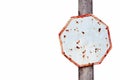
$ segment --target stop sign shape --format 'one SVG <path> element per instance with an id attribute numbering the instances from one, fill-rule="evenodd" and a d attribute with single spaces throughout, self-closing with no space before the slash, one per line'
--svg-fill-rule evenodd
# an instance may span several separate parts
<path id="1" fill-rule="evenodd" d="M 109 29 L 107 25 L 99 19 L 93 15 L 91 14 L 85 14 L 87 15 L 77 16 L 71 17 L 70 19 L 61 31 L 60 30 L 59 37 L 60 43 L 62 52 L 64 56 L 72 62 L 79 67 L 89 66 L 95 64 L 100 64 L 103 60 L 110 50 L 112 46 L 111 42 Z"/>

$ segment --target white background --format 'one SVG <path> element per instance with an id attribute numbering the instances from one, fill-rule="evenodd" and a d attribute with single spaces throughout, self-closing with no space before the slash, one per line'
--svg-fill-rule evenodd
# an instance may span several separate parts
<path id="1" fill-rule="evenodd" d="M 77 0 L 0 0 L 0 80 L 78 80 L 78 68 L 64 57 L 61 53 L 60 45 L 59 43 L 58 34 L 63 27 L 71 16 L 76 16 L 77 14 L 78 5 Z M 111 34 L 113 48 L 107 56 L 102 63 L 102 64 L 94 66 L 94 76 L 95 80 L 120 80 L 119 74 L 120 70 L 120 60 L 119 56 L 120 50 L 120 24 L 119 20 L 120 16 L 120 12 L 119 7 L 120 9 L 120 4 L 119 0 L 93 0 L 94 11 L 94 15 L 101 19 L 103 21 L 109 26 Z"/>

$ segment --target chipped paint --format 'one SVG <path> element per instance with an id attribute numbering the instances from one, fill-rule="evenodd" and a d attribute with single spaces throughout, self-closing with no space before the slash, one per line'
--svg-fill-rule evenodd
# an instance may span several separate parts
<path id="1" fill-rule="evenodd" d="M 89 66 L 95 64 L 100 64 L 103 60 L 106 55 L 107 55 L 110 50 L 112 46 L 111 42 L 109 29 L 107 25 L 99 19 L 91 14 L 85 14 L 87 15 L 77 16 L 71 17 L 71 18 L 63 29 L 60 31 L 59 36 L 61 47 L 62 51 L 64 56 L 76 65 L 80 67 Z"/>

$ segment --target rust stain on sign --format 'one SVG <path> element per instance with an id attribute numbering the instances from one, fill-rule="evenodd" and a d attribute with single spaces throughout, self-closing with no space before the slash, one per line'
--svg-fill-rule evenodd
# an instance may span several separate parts
<path id="1" fill-rule="evenodd" d="M 82 67 L 91 65 L 96 64 L 100 64 L 103 60 L 106 55 L 107 55 L 110 50 L 112 46 L 111 42 L 109 29 L 107 25 L 99 19 L 91 14 L 85 14 L 87 15 L 77 16 L 71 17 L 71 18 L 63 29 L 60 31 L 59 36 L 62 52 L 64 56 L 72 62 L 79 67 Z"/>

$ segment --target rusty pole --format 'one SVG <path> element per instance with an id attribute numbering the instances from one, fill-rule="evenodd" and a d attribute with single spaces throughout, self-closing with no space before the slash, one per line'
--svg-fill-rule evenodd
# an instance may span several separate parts
<path id="1" fill-rule="evenodd" d="M 94 80 L 94 66 L 92 65 L 93 66 L 84 67 L 80 68 L 82 67 L 78 67 L 78 80 Z M 81 15 L 88 14 L 92 14 L 93 12 L 92 8 L 93 9 L 92 7 L 93 5 L 92 4 L 92 0 L 78 0 L 78 15 L 80 16 Z"/>

